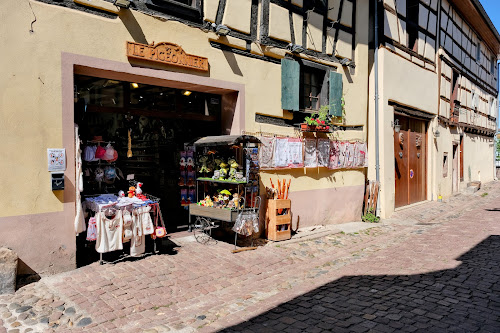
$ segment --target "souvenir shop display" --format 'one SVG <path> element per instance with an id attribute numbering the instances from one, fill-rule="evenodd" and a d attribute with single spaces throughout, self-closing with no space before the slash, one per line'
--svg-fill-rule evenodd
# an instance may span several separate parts
<path id="1" fill-rule="evenodd" d="M 166 235 L 166 230 L 159 204 L 160 199 L 151 195 L 144 193 L 142 189 L 143 183 L 135 181 L 130 181 L 130 185 L 126 196 L 124 191 L 120 190 L 118 195 L 110 194 L 99 194 L 87 196 L 82 205 L 87 221 L 86 241 L 95 243 L 95 249 L 100 255 L 100 264 L 106 263 L 101 256 L 105 253 L 124 250 L 124 244 L 128 244 L 129 255 L 122 255 L 119 261 L 129 256 L 134 257 L 145 255 L 146 236 L 150 235 L 151 239 L 161 238 Z M 153 242 L 153 253 L 157 253 L 156 242 Z"/>
<path id="2" fill-rule="evenodd" d="M 194 142 L 196 169 L 197 174 L 195 196 L 198 202 L 189 204 L 189 229 L 194 230 L 196 239 L 200 242 L 205 242 L 210 239 L 211 229 L 219 226 L 215 222 L 235 223 L 238 218 L 239 223 L 237 227 L 233 226 L 236 233 L 235 238 L 235 246 L 238 233 L 248 237 L 250 228 L 246 228 L 249 212 L 253 212 L 252 218 L 257 216 L 257 221 L 252 222 L 258 225 L 258 214 L 260 206 L 259 191 L 259 139 L 253 136 L 244 135 L 240 136 L 234 135 L 205 137 Z M 196 222 L 192 221 L 192 217 L 196 217 Z M 254 232 L 259 229 L 251 227 Z"/>

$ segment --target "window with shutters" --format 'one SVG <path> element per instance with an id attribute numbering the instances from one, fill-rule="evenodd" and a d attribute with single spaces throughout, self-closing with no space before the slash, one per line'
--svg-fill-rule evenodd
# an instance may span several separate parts
<path id="1" fill-rule="evenodd" d="M 323 89 L 323 84 L 328 84 L 325 79 L 326 71 L 320 70 L 312 67 L 302 66 L 301 71 L 301 77 L 300 88 L 301 92 L 300 109 L 305 110 L 319 110 L 322 100 L 327 100 L 329 96 L 323 96 L 320 94 L 327 94 L 329 89 Z"/>
<path id="2" fill-rule="evenodd" d="M 342 117 L 342 91 L 343 87 L 341 74 L 334 71 L 329 70 L 328 67 L 315 65 L 309 66 L 306 63 L 297 61 L 293 59 L 283 58 L 281 64 L 281 87 L 282 94 L 281 99 L 282 109 L 292 111 L 318 111 L 322 105 L 329 105 L 330 109 L 329 114 L 335 116 Z"/>

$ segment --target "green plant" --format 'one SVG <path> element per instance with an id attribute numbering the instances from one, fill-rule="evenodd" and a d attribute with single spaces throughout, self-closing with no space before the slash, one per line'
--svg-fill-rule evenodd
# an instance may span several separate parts
<path id="1" fill-rule="evenodd" d="M 366 214 L 362 216 L 362 221 L 370 223 L 378 223 L 380 220 L 380 218 L 376 216 L 373 212 L 373 209 L 369 209 L 367 213 Z"/>
<path id="2" fill-rule="evenodd" d="M 319 112 L 315 113 L 310 116 L 304 118 L 305 122 L 310 126 L 324 126 L 330 123 L 331 122 L 331 118 L 329 114 L 329 106 L 327 105 L 322 105 L 318 111 Z"/>
<path id="3" fill-rule="evenodd" d="M 485 192 L 481 194 L 481 197 L 484 197 L 488 195 L 488 194 L 489 193 Z"/>

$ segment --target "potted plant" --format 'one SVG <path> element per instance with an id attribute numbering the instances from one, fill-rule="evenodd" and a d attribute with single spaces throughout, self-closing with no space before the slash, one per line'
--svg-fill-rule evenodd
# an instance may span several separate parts
<path id="1" fill-rule="evenodd" d="M 305 123 L 301 123 L 301 130 L 306 131 L 320 131 L 325 132 L 329 131 L 330 126 L 328 125 L 331 121 L 330 117 L 328 113 L 329 108 L 327 105 L 323 105 L 317 112 L 308 117 L 305 117 Z"/>

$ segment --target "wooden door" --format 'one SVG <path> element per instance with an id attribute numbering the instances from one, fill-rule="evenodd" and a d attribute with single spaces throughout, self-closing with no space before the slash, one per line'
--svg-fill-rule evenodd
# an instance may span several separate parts
<path id="1" fill-rule="evenodd" d="M 462 136 L 460 140 L 460 157 L 459 155 L 460 161 L 460 181 L 464 181 L 464 157 L 463 153 L 464 151 L 463 147 L 464 143 L 464 137 Z"/>
<path id="2" fill-rule="evenodd" d="M 396 118 L 401 125 L 399 133 L 394 132 L 395 170 L 395 208 L 422 201 L 426 199 L 426 123 L 420 120 L 398 116 Z"/>
<path id="3" fill-rule="evenodd" d="M 395 168 L 395 207 L 397 208 L 408 204 L 408 190 L 409 192 L 408 175 L 409 170 L 408 167 L 408 156 L 409 152 L 408 147 L 408 131 L 407 131 L 401 129 L 399 133 L 394 132 Z"/>
<path id="4" fill-rule="evenodd" d="M 453 146 L 453 151 L 452 172 L 452 192 L 458 192 L 459 174 L 459 170 L 458 151 L 458 143 L 454 143 Z"/>

